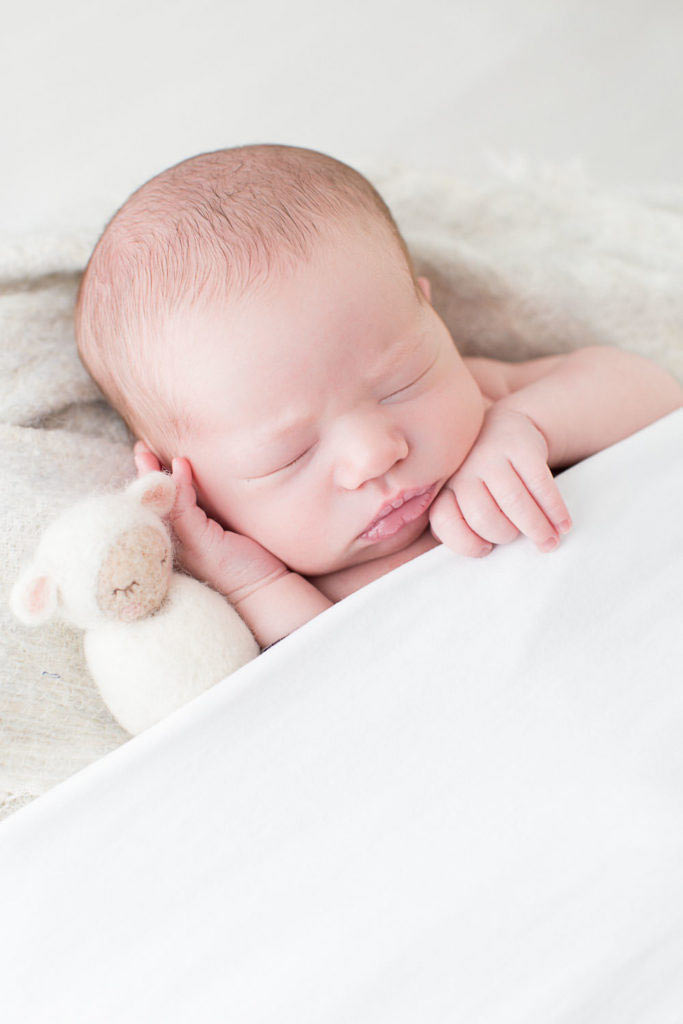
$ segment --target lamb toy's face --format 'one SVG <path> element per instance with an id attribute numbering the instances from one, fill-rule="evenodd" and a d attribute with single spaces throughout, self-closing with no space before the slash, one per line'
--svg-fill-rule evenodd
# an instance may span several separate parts
<path id="1" fill-rule="evenodd" d="M 148 525 L 138 525 L 130 528 L 119 535 L 110 548 L 100 570 L 97 581 L 96 599 L 99 607 L 108 617 L 127 622 L 153 614 L 161 605 L 168 591 L 173 565 L 172 549 L 168 539 L 159 531 Z"/>
<path id="2" fill-rule="evenodd" d="M 162 522 L 172 511 L 177 487 L 171 475 L 153 471 L 133 481 L 122 492 L 94 494 L 66 509 L 47 527 L 31 560 L 22 568 L 10 594 L 10 605 L 19 621 L 31 626 L 47 622 L 55 613 L 79 628 L 90 630 L 111 621 L 127 623 L 152 615 L 161 607 L 171 585 L 173 569 L 172 534 Z"/>

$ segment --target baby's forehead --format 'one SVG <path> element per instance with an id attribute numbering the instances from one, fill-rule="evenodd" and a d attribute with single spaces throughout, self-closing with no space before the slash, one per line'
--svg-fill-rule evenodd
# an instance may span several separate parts
<path id="1" fill-rule="evenodd" d="M 176 387 L 184 396 L 194 392 L 195 403 L 214 407 L 229 404 L 243 420 L 242 407 L 287 406 L 293 393 L 305 394 L 364 374 L 380 374 L 419 340 L 420 332 L 424 330 L 424 307 L 415 293 L 411 276 L 396 260 L 388 259 L 380 243 L 371 246 L 360 236 L 346 245 L 331 245 L 314 260 L 296 265 L 287 272 L 270 276 L 238 298 L 219 296 L 188 304 L 178 311 L 169 324 L 169 341 L 174 353 Z M 260 393 L 267 383 L 267 394 Z"/>
<path id="2" fill-rule="evenodd" d="M 315 313 L 298 315 L 296 309 L 280 310 L 265 296 L 250 303 L 249 316 L 235 322 L 229 317 L 223 318 L 220 308 L 208 319 L 199 315 L 188 335 L 192 340 L 186 351 L 193 366 L 205 372 L 194 374 L 210 385 L 215 379 L 229 380 L 235 388 L 258 387 L 264 377 L 277 377 L 284 388 L 290 379 L 306 373 L 338 373 L 342 367 L 346 375 L 361 376 L 388 368 L 415 347 L 428 332 L 423 309 L 416 306 L 409 316 L 395 308 L 363 308 L 362 314 L 343 303 L 322 302 Z"/>

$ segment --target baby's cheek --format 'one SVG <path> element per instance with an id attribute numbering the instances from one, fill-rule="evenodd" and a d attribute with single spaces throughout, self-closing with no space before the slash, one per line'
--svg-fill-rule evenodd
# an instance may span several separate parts
<path id="1" fill-rule="evenodd" d="M 207 475 L 203 472 L 198 480 L 197 471 L 193 466 L 193 484 L 198 505 L 206 514 L 209 518 L 214 520 L 227 530 L 235 530 L 234 517 L 234 511 L 239 505 L 227 491 L 221 478 Z"/>

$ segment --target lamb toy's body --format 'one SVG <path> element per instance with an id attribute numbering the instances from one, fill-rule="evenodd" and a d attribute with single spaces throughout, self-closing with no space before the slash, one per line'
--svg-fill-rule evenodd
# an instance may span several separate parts
<path id="1" fill-rule="evenodd" d="M 225 598 L 190 576 L 173 571 L 168 593 L 161 607 L 154 614 L 128 623 L 113 620 L 87 631 L 84 637 L 84 650 L 87 664 L 105 702 L 117 721 L 130 733 L 137 734 L 186 703 L 258 654 L 258 645 L 236 611 Z"/>
<path id="2" fill-rule="evenodd" d="M 124 729 L 133 734 L 141 732 L 257 656 L 260 649 L 251 632 L 227 599 L 200 581 L 172 570 L 172 538 L 161 518 L 172 510 L 176 483 L 165 473 L 148 473 L 118 494 L 92 496 L 71 507 L 46 529 L 31 563 L 21 573 L 9 597 L 12 610 L 25 624 L 36 625 L 56 614 L 85 630 L 84 649 L 87 664 L 107 706 Z"/>

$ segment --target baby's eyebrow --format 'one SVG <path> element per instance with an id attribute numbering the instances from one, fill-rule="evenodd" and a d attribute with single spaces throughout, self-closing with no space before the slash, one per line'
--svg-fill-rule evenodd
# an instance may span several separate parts
<path id="1" fill-rule="evenodd" d="M 302 415 L 279 423 L 270 424 L 257 434 L 257 439 L 260 443 L 271 444 L 284 439 L 293 434 L 310 425 L 313 421 L 311 417 L 306 415 Z"/>
<path id="2" fill-rule="evenodd" d="M 271 423 L 259 430 L 256 439 L 258 444 L 272 445 L 309 426 L 314 422 L 310 415 L 299 415 L 279 422 Z M 403 339 L 385 354 L 384 365 L 381 371 L 376 377 L 374 384 L 378 384 L 388 372 L 394 368 L 401 357 L 411 354 L 418 349 L 423 341 L 422 337 L 413 335 Z"/>
<path id="3" fill-rule="evenodd" d="M 230 437 L 235 451 L 244 453 L 249 452 L 252 456 L 261 452 L 268 452 L 279 446 L 281 441 L 307 425 L 313 423 L 313 418 L 301 416 L 279 423 L 275 422 L 264 426 L 258 426 L 242 424 Z"/>

